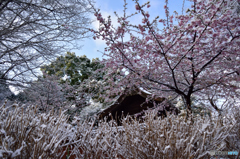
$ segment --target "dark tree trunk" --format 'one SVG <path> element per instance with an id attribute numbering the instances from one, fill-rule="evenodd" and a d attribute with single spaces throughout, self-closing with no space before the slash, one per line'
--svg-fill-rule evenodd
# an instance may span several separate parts
<path id="1" fill-rule="evenodd" d="M 184 96 L 185 103 L 187 111 L 187 117 L 188 119 L 191 114 L 192 114 L 191 103 L 192 105 L 191 100 L 191 95 L 188 95 Z"/>

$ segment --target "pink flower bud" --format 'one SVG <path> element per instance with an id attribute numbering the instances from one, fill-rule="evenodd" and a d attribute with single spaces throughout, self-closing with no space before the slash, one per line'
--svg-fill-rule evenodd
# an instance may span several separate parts
<path id="1" fill-rule="evenodd" d="M 140 10 L 140 9 L 139 5 L 135 5 L 136 10 Z"/>
<path id="2" fill-rule="evenodd" d="M 144 17 L 144 19 L 142 19 L 142 23 L 145 23 L 147 21 Z"/>
<path id="3" fill-rule="evenodd" d="M 148 12 L 147 11 L 145 15 L 149 18 L 150 16 Z"/>
<path id="4" fill-rule="evenodd" d="M 139 24 L 138 28 L 139 28 L 141 32 L 144 32 L 146 30 Z"/>

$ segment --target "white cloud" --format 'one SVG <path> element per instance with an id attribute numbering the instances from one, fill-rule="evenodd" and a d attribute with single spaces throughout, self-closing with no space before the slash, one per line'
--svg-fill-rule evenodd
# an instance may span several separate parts
<path id="1" fill-rule="evenodd" d="M 111 16 L 111 19 L 113 27 L 117 27 L 118 25 L 117 18 L 114 13 L 113 11 L 102 11 L 99 13 L 101 13 L 103 18 L 107 20 L 108 17 Z M 97 39 L 96 38 L 95 43 L 97 46 L 97 47 L 102 46 L 106 46 L 105 41 L 101 39 Z M 92 25 L 95 30 L 99 30 L 98 29 L 100 25 L 100 24 L 97 20 L 95 16 L 94 18 L 95 20 L 92 24 Z"/>

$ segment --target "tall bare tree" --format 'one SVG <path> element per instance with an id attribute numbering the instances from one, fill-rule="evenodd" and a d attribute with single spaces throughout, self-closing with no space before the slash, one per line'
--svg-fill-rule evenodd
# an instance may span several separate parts
<path id="1" fill-rule="evenodd" d="M 91 10 L 90 6 L 83 0 L 68 1 L 64 0 L 60 0 L 56 1 L 52 0 L 1 0 L 0 3 L 0 66 L 2 74 L 0 75 L 0 79 L 5 78 L 7 74 L 8 79 L 4 79 L 8 84 L 21 86 L 25 83 L 29 81 L 32 77 L 36 76 L 37 68 L 43 63 L 53 58 L 58 54 L 78 48 L 76 41 L 88 36 L 87 27 L 91 22 L 87 15 Z"/>

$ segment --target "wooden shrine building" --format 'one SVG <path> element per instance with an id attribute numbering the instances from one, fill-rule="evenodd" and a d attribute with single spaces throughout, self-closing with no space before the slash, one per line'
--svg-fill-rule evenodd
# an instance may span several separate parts
<path id="1" fill-rule="evenodd" d="M 179 114 L 180 111 L 169 102 L 164 101 L 167 99 L 161 97 L 155 98 L 146 102 L 147 97 L 151 96 L 151 93 L 148 92 L 136 86 L 133 86 L 133 88 L 125 90 L 125 93 L 120 96 L 113 104 L 104 110 L 99 113 L 98 112 L 99 119 L 103 119 L 107 118 L 108 121 L 112 119 L 112 118 L 118 122 L 116 123 L 120 123 L 122 116 L 126 116 L 128 115 L 132 116 L 137 114 L 144 115 L 144 110 L 146 110 L 155 106 L 163 102 L 166 103 L 160 107 L 163 109 L 159 109 L 158 114 L 158 116 L 161 116 L 166 117 L 168 112 L 171 114 Z"/>

